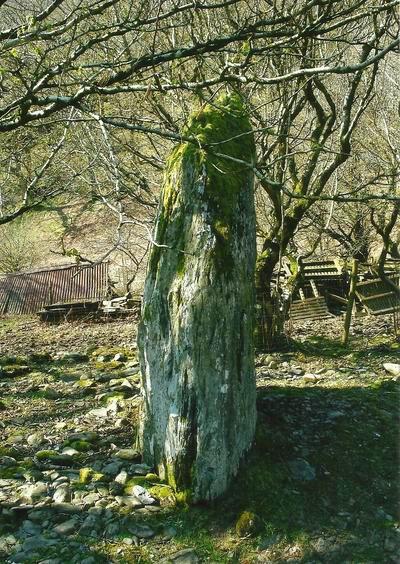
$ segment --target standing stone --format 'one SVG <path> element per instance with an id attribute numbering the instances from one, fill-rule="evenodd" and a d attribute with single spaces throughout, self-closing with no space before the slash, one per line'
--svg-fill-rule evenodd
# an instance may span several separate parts
<path id="1" fill-rule="evenodd" d="M 176 147 L 168 161 L 144 292 L 144 302 L 138 340 L 143 378 L 142 389 L 144 400 L 140 434 L 145 463 L 151 466 L 179 492 L 195 501 L 213 499 L 225 491 L 231 478 L 236 474 L 241 457 L 251 445 L 256 422 L 253 334 L 254 287 L 256 246 L 252 167 L 255 151 L 254 140 L 249 121 L 239 97 L 233 94 L 222 98 L 194 114 L 184 135 L 196 138 L 196 143 L 185 142 Z"/>

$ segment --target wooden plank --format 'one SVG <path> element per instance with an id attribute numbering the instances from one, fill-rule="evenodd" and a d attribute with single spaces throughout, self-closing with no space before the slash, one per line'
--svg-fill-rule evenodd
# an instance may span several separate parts
<path id="1" fill-rule="evenodd" d="M 315 307 L 307 306 L 303 308 L 293 308 L 292 312 L 293 311 L 303 312 L 310 311 L 325 311 L 328 309 L 325 307 L 321 306 Z"/>
<path id="2" fill-rule="evenodd" d="M 382 284 L 383 282 L 381 278 L 375 278 L 367 280 L 366 280 L 362 282 L 358 282 L 357 287 L 357 289 L 361 287 L 367 286 L 375 283 L 378 284 L 378 283 Z M 398 282 L 398 276 L 389 276 L 390 280 L 395 283 Z"/>
<path id="3" fill-rule="evenodd" d="M 314 280 L 312 279 L 310 279 L 310 284 L 315 297 L 319 297 L 319 293 L 316 285 Z"/>
<path id="4" fill-rule="evenodd" d="M 319 305 L 317 304 L 313 305 L 309 304 L 305 304 L 302 308 L 299 304 L 299 306 L 295 306 L 293 309 L 296 311 L 300 311 L 311 310 L 315 311 L 316 310 L 325 310 L 328 308 L 327 307 L 321 304 Z"/>
<path id="5" fill-rule="evenodd" d="M 393 291 L 389 292 L 366 296 L 362 296 L 362 301 L 368 301 L 376 299 L 380 299 L 386 297 L 396 297 L 394 292 Z"/>
<path id="6" fill-rule="evenodd" d="M 341 296 L 339 296 L 335 294 L 328 292 L 327 291 L 327 296 L 332 299 L 341 303 L 347 305 L 347 299 Z"/>
<path id="7" fill-rule="evenodd" d="M 305 302 L 303 306 L 300 304 L 294 306 L 296 309 L 296 307 L 300 309 L 311 308 L 317 308 L 319 307 L 326 308 L 326 304 L 316 303 L 307 303 L 305 299 L 304 302 Z"/>
<path id="8" fill-rule="evenodd" d="M 325 303 L 325 300 L 323 296 L 317 296 L 319 297 L 314 296 L 312 297 L 306 298 L 306 301 L 309 302 L 314 302 L 314 303 L 318 302 Z M 302 303 L 302 300 L 295 300 L 292 302 L 293 304 L 300 303 L 298 304 Z"/>
<path id="9" fill-rule="evenodd" d="M 305 301 L 304 304 L 305 305 L 300 304 L 296 304 L 292 307 L 295 309 L 310 309 L 321 308 L 326 309 L 326 304 L 316 303 L 310 304 Z"/>
<path id="10" fill-rule="evenodd" d="M 400 311 L 400 304 L 399 306 L 395 306 L 388 308 L 380 310 L 371 310 L 371 314 L 374 315 L 378 315 L 394 313 L 396 311 Z"/>
<path id="11" fill-rule="evenodd" d="M 311 320 L 315 321 L 327 319 L 332 319 L 330 318 L 335 317 L 333 315 L 328 313 L 329 314 L 324 315 L 312 316 L 308 316 L 294 317 L 290 319 L 295 322 L 300 321 L 306 321 Z"/>

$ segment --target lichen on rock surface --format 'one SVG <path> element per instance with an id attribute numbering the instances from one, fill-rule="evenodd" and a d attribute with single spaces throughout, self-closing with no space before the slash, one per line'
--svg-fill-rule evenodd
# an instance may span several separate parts
<path id="1" fill-rule="evenodd" d="M 212 499 L 223 492 L 236 472 L 241 457 L 251 444 L 255 425 L 255 390 L 253 352 L 253 326 L 255 247 L 255 221 L 252 166 L 255 152 L 253 133 L 241 99 L 238 95 L 225 96 L 195 112 L 182 135 L 188 140 L 174 149 L 168 161 L 145 287 L 143 313 L 138 335 L 143 379 L 144 406 L 141 433 L 142 446 L 146 463 L 155 467 L 162 478 L 188 499 Z"/>

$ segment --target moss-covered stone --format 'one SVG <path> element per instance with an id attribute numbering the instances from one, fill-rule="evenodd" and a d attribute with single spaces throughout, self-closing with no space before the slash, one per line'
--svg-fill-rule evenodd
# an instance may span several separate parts
<path id="1" fill-rule="evenodd" d="M 88 351 L 91 357 L 95 359 L 100 356 L 105 357 L 105 361 L 111 361 L 116 354 L 121 354 L 127 357 L 131 358 L 135 356 L 135 352 L 127 348 L 121 347 L 91 347 Z"/>
<path id="2" fill-rule="evenodd" d="M 53 464 L 60 465 L 66 465 L 70 466 L 73 465 L 73 459 L 70 455 L 56 452 L 51 450 L 43 450 L 37 452 L 35 456 L 37 460 L 43 462 L 48 461 Z"/>
<path id="3" fill-rule="evenodd" d="M 22 478 L 25 471 L 25 469 L 21 466 L 11 466 L 4 468 L 0 468 L 0 479 L 15 479 Z"/>
<path id="4" fill-rule="evenodd" d="M 117 361 L 114 361 L 110 360 L 112 361 L 100 362 L 95 362 L 94 365 L 96 369 L 103 371 L 113 371 L 120 370 L 121 368 L 121 363 Z"/>
<path id="5" fill-rule="evenodd" d="M 255 426 L 255 391 L 253 347 L 254 271 L 256 250 L 253 187 L 254 139 L 242 100 L 238 95 L 222 96 L 194 113 L 184 134 L 191 138 L 175 148 L 169 159 L 159 208 L 144 295 L 143 315 L 138 332 L 138 342 L 141 358 L 145 406 L 140 433 L 142 440 L 144 462 L 155 468 L 160 477 L 168 482 L 185 504 L 193 496 L 194 500 L 211 499 L 221 494 L 237 470 L 240 457 L 250 446 Z"/>
<path id="6" fill-rule="evenodd" d="M 59 454 L 58 452 L 51 450 L 42 450 L 37 452 L 36 451 L 35 457 L 40 461 L 52 459 L 58 456 Z"/>
<path id="7" fill-rule="evenodd" d="M 5 456 L 6 456 L 14 458 L 18 458 L 19 453 L 17 449 L 10 447 L 0 446 L 0 457 Z"/>
<path id="8" fill-rule="evenodd" d="M 79 379 L 74 385 L 74 386 L 79 387 L 86 389 L 89 389 L 95 387 L 95 381 L 91 379 Z"/>
<path id="9" fill-rule="evenodd" d="M 215 261 L 220 268 L 227 272 L 232 265 L 232 260 L 230 244 L 232 218 L 237 210 L 238 194 L 245 184 L 247 176 L 255 158 L 255 150 L 254 137 L 249 119 L 240 96 L 235 94 L 221 96 L 214 104 L 203 106 L 200 110 L 194 113 L 183 132 L 185 136 L 194 138 L 194 142 L 184 142 L 173 150 L 168 160 L 162 197 L 163 205 L 158 218 L 157 240 L 162 242 L 180 194 L 175 172 L 188 167 L 198 171 L 205 177 L 205 184 L 202 196 L 207 211 L 210 215 L 211 228 L 219 244 L 215 246 Z M 155 270 L 163 247 L 154 246 L 150 258 L 150 269 Z M 184 237 L 183 223 L 186 210 L 182 210 L 183 214 L 174 216 L 175 230 Z M 185 254 L 182 252 L 177 255 L 176 273 L 183 276 L 185 269 Z"/>
<path id="10" fill-rule="evenodd" d="M 78 484 L 85 485 L 90 483 L 103 482 L 107 481 L 105 475 L 101 473 L 96 471 L 89 467 L 85 467 L 80 469 L 79 473 L 79 477 Z"/>
<path id="11" fill-rule="evenodd" d="M 98 433 L 90 431 L 83 431 L 81 432 L 71 433 L 68 438 L 69 441 L 80 441 L 82 440 L 91 443 L 96 442 L 99 438 L 99 437 Z"/>
<path id="12" fill-rule="evenodd" d="M 87 441 L 83 440 L 77 440 L 73 441 L 68 441 L 70 445 L 65 445 L 75 449 L 80 452 L 86 452 L 92 449 L 93 448 L 91 444 Z"/>
<path id="13" fill-rule="evenodd" d="M 245 537 L 253 535 L 256 531 L 257 521 L 256 515 L 252 512 L 248 511 L 243 511 L 240 515 L 236 523 L 235 528 L 236 534 L 240 537 Z"/>
<path id="14" fill-rule="evenodd" d="M 175 499 L 175 495 L 173 490 L 170 486 L 164 485 L 157 485 L 149 488 L 148 490 L 151 496 L 157 499 L 162 500 L 173 500 Z"/>
<path id="15" fill-rule="evenodd" d="M 83 467 L 85 468 L 81 468 L 79 472 L 79 482 L 82 484 L 88 484 L 91 480 L 92 474 L 93 476 L 93 471 L 92 469 L 88 467 Z"/>
<path id="16" fill-rule="evenodd" d="M 146 480 L 150 482 L 156 483 L 161 481 L 160 477 L 157 475 L 153 473 L 148 473 L 145 477 Z"/>
<path id="17" fill-rule="evenodd" d="M 30 362 L 37 363 L 46 363 L 51 361 L 52 359 L 51 354 L 48 352 L 38 352 L 34 353 L 31 353 L 29 357 Z"/>
<path id="18" fill-rule="evenodd" d="M 123 392 L 111 392 L 104 394 L 101 398 L 100 402 L 104 405 L 107 405 L 114 402 L 124 400 L 126 396 L 127 395 Z"/>
<path id="19" fill-rule="evenodd" d="M 4 367 L 4 366 L 9 365 L 27 365 L 28 363 L 28 357 L 25 355 L 2 355 L 4 356 L 0 356 L 0 365 Z"/>
<path id="20" fill-rule="evenodd" d="M 186 507 L 190 505 L 193 499 L 193 493 L 191 489 L 187 488 L 181 490 L 174 493 L 174 497 L 176 505 L 184 507 Z"/>
<path id="21" fill-rule="evenodd" d="M 133 487 L 139 485 L 146 488 L 150 485 L 148 481 L 145 476 L 136 476 L 132 478 L 131 478 L 125 483 L 124 490 L 124 494 L 127 495 L 131 495 L 133 491 Z"/>

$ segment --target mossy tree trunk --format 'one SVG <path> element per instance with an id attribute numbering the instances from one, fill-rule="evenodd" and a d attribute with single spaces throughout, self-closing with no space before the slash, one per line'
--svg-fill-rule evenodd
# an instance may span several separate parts
<path id="1" fill-rule="evenodd" d="M 279 261 L 279 246 L 272 241 L 268 241 L 268 246 L 264 245 L 262 253 L 258 256 L 256 266 L 257 317 L 256 329 L 255 333 L 256 337 L 256 347 L 258 351 L 271 351 L 279 348 L 284 339 L 282 339 L 284 322 L 283 315 L 280 311 L 280 301 L 278 296 L 274 296 L 272 282 L 274 270 Z"/>
<path id="2" fill-rule="evenodd" d="M 193 116 L 186 134 L 197 137 L 199 145 L 184 142 L 175 149 L 169 159 L 145 286 L 142 316 L 138 337 L 143 378 L 144 405 L 140 433 L 145 462 L 153 466 L 179 492 L 186 492 L 193 501 L 213 499 L 225 491 L 232 477 L 237 471 L 240 459 L 252 442 L 256 418 L 253 337 L 255 258 L 255 218 L 252 169 L 237 161 L 254 162 L 254 142 L 250 124 L 239 98 L 233 95 L 220 99 L 213 107 L 207 106 Z"/>
<path id="3" fill-rule="evenodd" d="M 256 345 L 258 349 L 266 351 L 279 350 L 285 341 L 283 336 L 284 330 L 284 317 L 280 309 L 281 304 L 279 298 L 274 296 L 272 283 L 275 267 L 279 264 L 280 254 L 284 255 L 288 246 L 305 214 L 311 205 L 311 201 L 299 200 L 290 212 L 286 212 L 284 219 L 278 219 L 277 224 L 272 228 L 271 233 L 264 241 L 261 251 L 257 258 L 256 271 L 256 285 L 258 298 L 258 305 L 262 308 L 259 312 L 256 333 Z"/>

